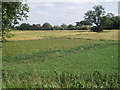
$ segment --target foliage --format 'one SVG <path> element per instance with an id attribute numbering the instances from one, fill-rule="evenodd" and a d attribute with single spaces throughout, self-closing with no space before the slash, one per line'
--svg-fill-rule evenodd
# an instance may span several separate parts
<path id="1" fill-rule="evenodd" d="M 103 7 L 104 6 L 99 5 L 98 6 L 94 6 L 93 9 L 95 10 L 90 10 L 86 13 L 85 14 L 85 20 L 89 21 L 90 22 L 94 25 L 95 25 L 95 26 L 91 28 L 91 30 L 96 32 L 103 31 L 103 27 L 105 29 L 119 29 L 120 27 L 120 16 L 113 16 L 115 15 L 111 13 L 107 13 L 105 16 L 105 11 Z"/>
<path id="2" fill-rule="evenodd" d="M 61 27 L 64 29 L 62 30 L 67 30 L 67 25 L 66 24 L 62 24 Z"/>
<path id="3" fill-rule="evenodd" d="M 40 24 L 35 24 L 31 25 L 27 23 L 23 23 L 19 26 L 17 26 L 13 29 L 17 30 L 15 29 L 20 30 L 42 30 L 42 28 Z"/>
<path id="4" fill-rule="evenodd" d="M 102 20 L 102 24 L 103 28 L 108 29 L 119 29 L 120 27 L 120 16 L 115 16 L 111 13 L 109 13 L 105 16 L 103 16 L 101 20 Z"/>
<path id="5" fill-rule="evenodd" d="M 52 29 L 52 25 L 49 24 L 49 23 L 45 23 L 42 25 L 42 29 L 45 30 L 51 30 Z"/>
<path id="6" fill-rule="evenodd" d="M 49 23 L 45 23 L 41 26 L 40 24 L 35 24 L 31 25 L 27 24 L 24 23 L 19 26 L 16 27 L 16 29 L 21 30 L 89 30 L 91 26 L 92 25 L 90 21 L 86 20 L 82 20 L 84 21 L 76 22 L 76 25 L 73 25 L 71 24 L 67 26 L 66 24 L 63 24 L 60 26 L 57 25 L 52 27 Z M 120 27 L 120 16 L 115 16 L 111 13 L 108 13 L 108 14 L 101 17 L 100 18 L 100 25 L 98 26 L 94 26 L 91 28 L 91 32 L 92 31 L 96 32 L 103 31 L 103 27 L 105 29 L 119 29 Z"/>
<path id="7" fill-rule="evenodd" d="M 22 23 L 20 26 L 16 26 L 16 28 L 17 30 L 88 30 L 89 28 L 88 26 L 82 27 L 82 26 L 75 26 L 70 24 L 70 25 L 67 26 L 66 24 L 63 24 L 60 26 L 57 25 L 57 26 L 53 26 L 53 27 L 51 25 L 45 25 L 41 27 L 39 24 L 38 25 L 33 24 L 33 25 L 29 25 L 30 24 Z M 39 26 L 38 26 L 39 25 Z"/>
<path id="8" fill-rule="evenodd" d="M 74 30 L 74 26 L 71 24 L 69 25 L 68 26 L 68 30 Z"/>
<path id="9" fill-rule="evenodd" d="M 23 30 L 30 29 L 30 24 L 23 23 L 20 25 L 20 29 Z"/>
<path id="10" fill-rule="evenodd" d="M 85 13 L 85 19 L 93 24 L 95 24 L 98 30 L 96 31 L 99 31 L 102 27 L 101 23 L 102 25 L 101 19 L 104 15 L 105 13 L 104 9 L 102 5 L 98 5 L 93 7 L 94 10 L 90 10 L 86 12 L 88 13 Z M 100 29 L 99 30 L 99 28 L 100 28 Z"/>
<path id="11" fill-rule="evenodd" d="M 112 27 L 116 29 L 120 29 L 120 16 L 116 16 L 111 18 L 113 22 Z"/>
<path id="12" fill-rule="evenodd" d="M 110 15 L 105 15 L 107 16 L 103 16 L 101 19 L 102 24 L 103 28 L 109 28 L 110 26 L 111 24 L 112 26 L 113 21 L 112 23 L 111 17 L 108 16 Z"/>
<path id="13" fill-rule="evenodd" d="M 21 18 L 27 18 L 28 16 L 27 17 L 27 12 L 29 12 L 29 8 L 27 4 L 23 4 L 22 2 L 2 2 L 2 37 L 3 41 L 7 40 L 5 39 L 11 37 L 11 33 L 10 35 L 9 31 L 10 33 L 12 26 L 13 28 L 15 24 L 18 24 L 18 21 L 24 20 Z"/>
<path id="14" fill-rule="evenodd" d="M 52 28 L 55 30 L 60 30 L 60 27 L 57 25 Z"/>

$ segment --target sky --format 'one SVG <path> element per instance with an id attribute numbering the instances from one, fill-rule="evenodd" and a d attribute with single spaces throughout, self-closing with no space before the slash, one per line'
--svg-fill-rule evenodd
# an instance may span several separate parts
<path id="1" fill-rule="evenodd" d="M 20 21 L 20 25 L 22 23 L 37 24 L 41 24 L 41 25 L 46 22 L 50 23 L 52 25 L 60 25 L 64 23 L 68 25 L 68 24 L 72 24 L 74 25 L 77 23 L 74 23 L 80 21 L 84 19 L 84 15 L 88 10 L 92 10 L 94 5 L 101 5 L 106 9 L 104 10 L 108 13 L 112 13 L 116 15 L 118 15 L 118 1 L 120 0 L 86 0 L 88 1 L 82 0 L 28 0 L 30 1 L 26 1 L 30 8 L 30 10 L 28 14 L 28 19 L 21 22 Z"/>

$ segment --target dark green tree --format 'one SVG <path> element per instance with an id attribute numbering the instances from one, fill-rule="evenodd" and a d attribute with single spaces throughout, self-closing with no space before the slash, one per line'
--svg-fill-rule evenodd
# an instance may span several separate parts
<path id="1" fill-rule="evenodd" d="M 2 2 L 2 41 L 3 41 L 7 40 L 5 39 L 11 37 L 11 34 L 9 33 L 14 26 L 20 22 L 18 21 L 22 21 L 24 19 L 22 18 L 27 18 L 28 17 L 27 14 L 29 12 L 29 8 L 27 4 L 24 3 L 23 5 L 22 1 L 20 2 Z"/>
<path id="2" fill-rule="evenodd" d="M 52 28 L 55 30 L 59 30 L 61 28 L 57 25 Z"/>
<path id="3" fill-rule="evenodd" d="M 102 17 L 101 20 L 101 24 L 104 29 L 108 29 L 107 28 L 109 29 L 112 28 L 113 20 L 112 22 L 112 17 L 114 17 L 114 14 L 110 13 L 108 13 L 108 14 Z"/>
<path id="4" fill-rule="evenodd" d="M 22 23 L 19 28 L 21 29 L 19 30 L 30 30 L 30 24 L 26 23 Z"/>
<path id="5" fill-rule="evenodd" d="M 98 5 L 93 7 L 94 10 L 90 10 L 86 12 L 88 13 L 85 13 L 85 20 L 86 20 L 93 24 L 94 25 L 96 26 L 92 29 L 95 29 L 92 31 L 97 31 L 98 32 L 103 30 L 101 22 L 102 23 L 101 19 L 103 19 L 101 18 L 105 15 L 105 11 L 102 5 Z"/>
<path id="6" fill-rule="evenodd" d="M 52 30 L 52 25 L 48 23 L 44 23 L 42 26 L 42 29 L 45 30 Z"/>
<path id="7" fill-rule="evenodd" d="M 111 18 L 113 22 L 112 27 L 115 29 L 120 29 L 120 16 L 115 16 Z"/>
<path id="8" fill-rule="evenodd" d="M 63 30 L 67 30 L 67 25 L 66 24 L 62 24 L 61 27 Z"/>
<path id="9" fill-rule="evenodd" d="M 81 26 L 80 22 L 76 22 L 76 26 Z"/>
<path id="10" fill-rule="evenodd" d="M 69 25 L 68 26 L 69 31 L 70 30 L 74 30 L 76 28 L 71 24 Z"/>
<path id="11" fill-rule="evenodd" d="M 102 25 L 104 29 L 120 29 L 120 16 L 114 16 L 114 14 L 110 13 L 106 14 L 108 15 L 102 17 L 101 20 L 102 23 L 100 24 Z"/>

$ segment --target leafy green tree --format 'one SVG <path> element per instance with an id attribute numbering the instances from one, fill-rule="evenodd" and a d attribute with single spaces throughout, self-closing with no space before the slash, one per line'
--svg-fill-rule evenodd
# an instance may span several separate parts
<path id="1" fill-rule="evenodd" d="M 76 26 L 81 26 L 80 22 L 76 22 Z"/>
<path id="2" fill-rule="evenodd" d="M 41 30 L 42 28 L 41 29 L 41 24 L 34 24 L 30 26 L 30 30 Z"/>
<path id="3" fill-rule="evenodd" d="M 102 31 L 103 30 L 102 26 L 102 22 L 101 19 L 105 14 L 105 13 L 104 9 L 102 5 L 98 5 L 93 7 L 94 10 L 90 10 L 86 12 L 88 13 L 85 13 L 85 20 L 89 21 L 91 23 L 97 27 L 94 27 L 95 31 Z"/>
<path id="4" fill-rule="evenodd" d="M 19 30 L 29 30 L 30 28 L 30 24 L 26 23 L 22 23 L 19 28 L 21 29 Z"/>
<path id="5" fill-rule="evenodd" d="M 35 30 L 41 30 L 41 24 L 36 24 L 35 26 Z"/>
<path id="6" fill-rule="evenodd" d="M 63 30 L 67 30 L 67 25 L 66 24 L 62 24 L 61 26 Z"/>
<path id="7" fill-rule="evenodd" d="M 101 19 L 102 21 L 101 26 L 102 24 L 103 28 L 108 29 L 120 29 L 120 16 L 114 16 L 114 14 L 110 13 L 106 14 L 108 15 L 102 17 Z"/>
<path id="8" fill-rule="evenodd" d="M 41 28 L 41 24 L 36 24 L 36 27 Z"/>
<path id="9" fill-rule="evenodd" d="M 102 17 L 101 20 L 102 23 L 101 24 L 104 29 L 108 29 L 106 28 L 110 29 L 112 24 L 113 24 L 113 22 L 111 18 L 115 15 L 111 13 L 108 13 L 108 14 Z"/>
<path id="10" fill-rule="evenodd" d="M 45 30 L 52 30 L 52 25 L 48 23 L 44 23 L 42 26 L 42 29 Z"/>
<path id="11" fill-rule="evenodd" d="M 29 12 L 29 8 L 27 4 L 24 3 L 23 5 L 22 1 L 20 2 L 2 2 L 2 41 L 3 41 L 7 40 L 5 39 L 11 37 L 11 34 L 8 32 L 10 32 L 12 27 L 14 27 L 17 23 L 18 25 L 18 22 L 23 20 L 23 18 L 27 18 L 28 17 L 27 14 Z"/>
<path id="12" fill-rule="evenodd" d="M 69 25 L 68 26 L 69 31 L 70 30 L 74 30 L 75 27 L 71 24 Z"/>
<path id="13" fill-rule="evenodd" d="M 60 30 L 60 27 L 57 25 L 52 28 L 55 30 Z"/>
<path id="14" fill-rule="evenodd" d="M 111 18 L 113 22 L 112 27 L 115 29 L 120 29 L 120 16 L 115 16 Z"/>

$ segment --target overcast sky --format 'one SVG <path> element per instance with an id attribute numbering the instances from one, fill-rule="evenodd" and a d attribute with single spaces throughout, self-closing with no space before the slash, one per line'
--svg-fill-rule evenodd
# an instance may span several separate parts
<path id="1" fill-rule="evenodd" d="M 67 24 L 75 24 L 75 22 L 80 21 L 84 19 L 84 13 L 85 13 L 89 10 L 91 10 L 94 5 L 103 5 L 103 8 L 104 6 L 106 12 L 108 13 L 112 13 L 116 15 L 118 15 L 118 1 L 120 0 L 86 0 L 88 1 L 76 0 L 49 0 L 49 3 L 48 0 L 43 0 L 45 1 L 41 0 L 42 1 L 38 0 L 29 0 L 29 2 L 27 2 L 30 8 L 30 12 L 27 14 L 29 15 L 28 19 L 21 22 L 19 23 L 23 23 L 23 22 L 31 24 L 41 24 L 41 25 L 46 22 L 48 22 L 53 25 L 60 25 L 64 23 Z"/>

